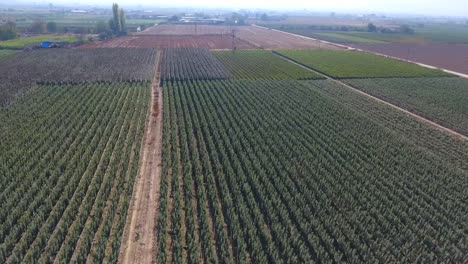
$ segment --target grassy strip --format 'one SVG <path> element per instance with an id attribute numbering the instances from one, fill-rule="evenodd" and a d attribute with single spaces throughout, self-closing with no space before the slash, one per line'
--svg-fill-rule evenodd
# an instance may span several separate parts
<path id="1" fill-rule="evenodd" d="M 355 43 L 374 44 L 385 44 L 386 42 L 380 40 L 376 40 L 372 39 L 364 38 L 356 36 L 348 35 L 333 33 L 318 33 L 318 35 L 323 36 L 336 38 L 344 40 L 342 41 L 345 42 Z"/>
<path id="2" fill-rule="evenodd" d="M 16 53 L 16 51 L 10 50 L 0 50 L 0 59 L 4 59 L 4 58 L 12 55 Z"/>
<path id="3" fill-rule="evenodd" d="M 40 44 L 41 42 L 48 41 L 62 41 L 71 43 L 75 43 L 79 42 L 78 38 L 74 36 L 58 36 L 40 35 L 42 36 L 37 36 L 25 38 L 15 39 L 2 42 L 0 42 L 0 48 L 11 49 L 20 49 L 30 45 Z"/>

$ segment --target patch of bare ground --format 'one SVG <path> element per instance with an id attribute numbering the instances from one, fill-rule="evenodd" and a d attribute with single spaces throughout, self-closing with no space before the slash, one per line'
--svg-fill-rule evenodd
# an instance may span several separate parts
<path id="1" fill-rule="evenodd" d="M 156 71 L 152 86 L 152 103 L 151 112 L 148 118 L 144 141 L 143 151 L 138 178 L 135 187 L 122 242 L 119 259 L 119 263 L 155 263 L 156 259 L 157 241 L 156 228 L 159 210 L 160 184 L 162 161 L 162 91 L 160 87 L 160 63 L 161 53 L 158 52 L 156 67 Z"/>

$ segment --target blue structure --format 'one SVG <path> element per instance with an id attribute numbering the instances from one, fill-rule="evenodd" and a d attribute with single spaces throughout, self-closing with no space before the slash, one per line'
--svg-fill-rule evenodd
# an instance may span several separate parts
<path id="1" fill-rule="evenodd" d="M 48 41 L 46 42 L 42 42 L 40 46 L 42 48 L 48 48 L 53 47 L 51 46 L 55 43 Z"/>
<path id="2" fill-rule="evenodd" d="M 60 43 L 51 41 L 44 41 L 46 42 L 42 42 L 40 46 L 42 48 L 53 48 L 60 47 Z"/>

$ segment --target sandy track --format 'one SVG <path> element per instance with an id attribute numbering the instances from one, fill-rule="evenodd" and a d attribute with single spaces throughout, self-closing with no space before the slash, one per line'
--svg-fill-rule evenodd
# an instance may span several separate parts
<path id="1" fill-rule="evenodd" d="M 366 93 L 343 82 L 326 75 L 314 70 L 311 68 L 296 62 L 288 58 L 283 55 L 277 53 L 273 53 L 279 56 L 290 62 L 309 70 L 314 72 L 322 76 L 347 88 L 352 90 L 357 93 L 373 99 L 381 103 L 391 107 L 402 112 L 403 112 L 409 116 L 429 125 L 443 132 L 450 134 L 456 138 L 468 141 L 468 137 L 453 130 L 443 126 L 437 123 L 423 117 L 417 114 L 405 109 L 379 98 Z"/>
<path id="2" fill-rule="evenodd" d="M 160 85 L 160 63 L 161 53 L 158 52 L 156 68 L 156 73 L 153 81 L 152 90 L 152 104 L 144 140 L 143 153 L 138 177 L 134 191 L 132 203 L 130 207 L 121 247 L 119 259 L 120 263 L 156 263 L 156 247 L 157 243 L 156 230 L 157 220 L 159 211 L 160 183 L 162 160 L 162 92 Z"/>

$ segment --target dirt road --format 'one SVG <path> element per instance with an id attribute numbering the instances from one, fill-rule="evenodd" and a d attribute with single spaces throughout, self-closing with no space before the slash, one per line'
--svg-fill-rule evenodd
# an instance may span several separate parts
<path id="1" fill-rule="evenodd" d="M 160 86 L 160 62 L 161 54 L 159 51 L 157 57 L 156 72 L 152 86 L 152 102 L 151 111 L 149 116 L 145 134 L 142 159 L 141 159 L 139 175 L 134 189 L 133 198 L 123 236 L 119 259 L 120 263 L 156 263 L 156 247 L 157 243 L 156 230 L 159 209 L 160 187 L 160 181 L 162 161 L 162 90 Z"/>
<path id="2" fill-rule="evenodd" d="M 278 53 L 273 53 L 290 62 L 309 70 L 314 72 L 326 78 L 352 90 L 355 92 L 373 99 L 381 103 L 391 107 L 404 113 L 416 119 L 432 126 L 437 129 L 450 134 L 453 136 L 462 140 L 467 140 L 468 142 L 468 137 L 457 132 L 453 130 L 443 126 L 423 117 L 416 114 L 405 109 L 392 104 L 386 101 L 366 93 L 347 84 L 339 80 L 333 78 L 329 76 L 316 71 L 306 66 L 296 62 Z"/>

